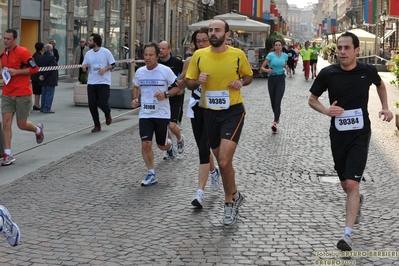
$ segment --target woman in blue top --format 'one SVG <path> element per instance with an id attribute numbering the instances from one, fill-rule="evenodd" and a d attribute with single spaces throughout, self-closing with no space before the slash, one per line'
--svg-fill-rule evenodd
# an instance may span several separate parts
<path id="1" fill-rule="evenodd" d="M 268 74 L 268 89 L 271 102 L 272 109 L 274 113 L 274 120 L 271 128 L 274 134 L 277 132 L 277 126 L 281 112 L 281 103 L 285 90 L 285 70 L 289 71 L 287 63 L 288 59 L 288 55 L 282 52 L 282 41 L 278 39 L 273 42 L 274 52 L 270 52 L 267 56 L 260 69 L 260 71 Z"/>

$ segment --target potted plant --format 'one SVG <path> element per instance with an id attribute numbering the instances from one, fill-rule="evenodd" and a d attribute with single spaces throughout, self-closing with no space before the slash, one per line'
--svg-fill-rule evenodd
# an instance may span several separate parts
<path id="1" fill-rule="evenodd" d="M 82 73 L 80 77 L 80 79 L 79 83 L 76 83 L 74 87 L 74 101 L 75 105 L 84 106 L 88 106 L 87 86 L 88 76 L 87 78 L 87 73 Z"/>
<path id="2" fill-rule="evenodd" d="M 127 73 L 126 71 L 122 71 L 119 78 L 119 86 L 127 86 Z"/>

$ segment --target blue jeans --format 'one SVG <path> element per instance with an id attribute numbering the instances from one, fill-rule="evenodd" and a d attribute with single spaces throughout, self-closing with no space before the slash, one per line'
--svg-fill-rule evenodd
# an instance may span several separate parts
<path id="1" fill-rule="evenodd" d="M 43 112 L 47 112 L 51 110 L 52 105 L 55 92 L 55 87 L 51 86 L 42 86 L 41 105 L 41 111 Z"/>

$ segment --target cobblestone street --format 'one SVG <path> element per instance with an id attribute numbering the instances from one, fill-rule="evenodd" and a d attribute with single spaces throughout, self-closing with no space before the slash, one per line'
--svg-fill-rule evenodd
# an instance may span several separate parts
<path id="1" fill-rule="evenodd" d="M 141 146 L 137 124 L 34 171 L 10 183 L 0 186 L 0 203 L 8 208 L 22 232 L 21 244 L 13 249 L 5 241 L 0 242 L 0 265 L 240 265 L 314 265 L 323 262 L 339 262 L 343 265 L 399 265 L 399 190 L 397 185 L 399 174 L 399 137 L 394 135 L 395 121 L 387 124 L 377 117 L 381 106 L 374 85 L 370 90 L 370 114 L 373 130 L 367 167 L 364 176 L 366 181 L 361 183 L 361 192 L 365 197 L 362 222 L 353 229 L 354 251 L 364 252 L 343 257 L 335 246 L 343 231 L 345 219 L 345 196 L 338 182 L 320 182 L 319 175 L 335 175 L 328 136 L 329 118 L 318 113 L 308 106 L 309 89 L 313 80 L 306 82 L 301 71 L 302 66 L 298 64 L 297 75 L 287 79 L 278 134 L 272 134 L 270 128 L 273 119 L 267 87 L 267 79 L 256 79 L 243 90 L 247 113 L 243 131 L 234 159 L 238 189 L 247 196 L 236 223 L 228 228 L 222 225 L 224 190 L 213 192 L 207 183 L 204 209 L 198 211 L 190 204 L 197 187 L 198 155 L 188 118 L 184 117 L 182 125 L 186 141 L 186 151 L 174 161 L 163 160 L 164 153 L 155 148 L 155 169 L 160 183 L 150 187 L 141 187 L 140 183 L 145 176 L 146 170 L 141 154 Z M 383 76 L 388 87 L 390 109 L 395 113 L 393 102 L 399 100 L 399 91 L 393 89 L 385 72 Z M 327 64 L 319 59 L 319 68 Z M 322 101 L 328 103 L 326 92 Z M 51 156 L 51 154 L 38 154 L 38 156 Z M 392 253 L 370 253 L 375 251 Z"/>

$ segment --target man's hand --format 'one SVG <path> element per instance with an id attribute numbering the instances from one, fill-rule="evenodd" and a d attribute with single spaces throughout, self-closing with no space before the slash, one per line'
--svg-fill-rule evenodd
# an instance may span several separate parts
<path id="1" fill-rule="evenodd" d="M 393 113 L 389 110 L 383 110 L 379 112 L 379 118 L 381 118 L 381 116 L 385 116 L 383 118 L 383 121 L 390 122 L 393 118 Z"/>
<path id="2" fill-rule="evenodd" d="M 88 66 L 89 65 L 85 64 L 83 65 L 82 66 L 82 71 L 85 72 L 86 72 L 86 71 L 88 67 Z"/>
<path id="3" fill-rule="evenodd" d="M 337 101 L 334 101 L 330 107 L 328 111 L 328 115 L 331 117 L 333 117 L 341 115 L 344 111 L 343 107 L 337 106 Z"/>
<path id="4" fill-rule="evenodd" d="M 198 80 L 199 83 L 202 84 L 203 84 L 207 82 L 207 77 L 211 74 L 205 73 L 200 73 Z"/>
<path id="5" fill-rule="evenodd" d="M 133 99 L 131 103 L 132 108 L 137 108 L 138 106 L 138 99 L 136 98 L 137 99 Z"/>

